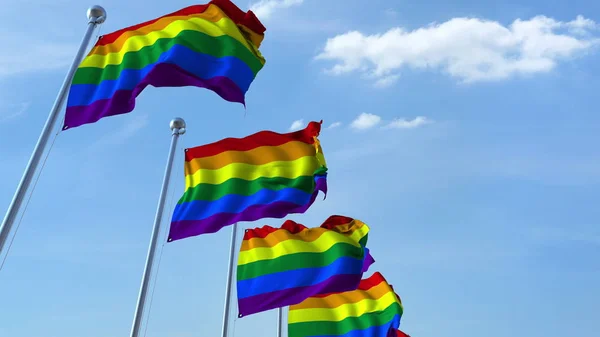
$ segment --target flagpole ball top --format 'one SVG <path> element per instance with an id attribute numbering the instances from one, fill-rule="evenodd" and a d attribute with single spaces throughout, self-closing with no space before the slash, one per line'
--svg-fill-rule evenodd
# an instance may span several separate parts
<path id="1" fill-rule="evenodd" d="M 105 9 L 103 7 L 98 5 L 94 5 L 87 10 L 87 16 L 89 20 L 95 19 L 95 23 L 99 24 L 103 23 L 106 19 L 107 14 Z"/>
<path id="2" fill-rule="evenodd" d="M 172 131 L 179 130 L 181 134 L 185 132 L 186 124 L 186 122 L 181 118 L 174 118 L 170 123 L 170 128 Z"/>

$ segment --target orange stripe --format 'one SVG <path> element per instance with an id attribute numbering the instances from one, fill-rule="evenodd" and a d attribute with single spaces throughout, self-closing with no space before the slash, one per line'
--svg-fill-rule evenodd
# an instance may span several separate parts
<path id="1" fill-rule="evenodd" d="M 263 165 L 271 162 L 280 161 L 292 161 L 307 156 L 315 156 L 316 150 L 314 146 L 298 141 L 291 141 L 278 146 L 261 146 L 248 151 L 226 151 L 213 156 L 197 158 L 189 161 L 185 163 L 184 170 L 186 176 L 192 174 L 201 169 L 216 170 L 233 163 L 242 163 L 250 165 Z"/>

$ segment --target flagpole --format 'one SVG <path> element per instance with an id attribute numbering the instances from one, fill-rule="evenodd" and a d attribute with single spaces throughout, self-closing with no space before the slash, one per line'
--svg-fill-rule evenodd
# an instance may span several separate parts
<path id="1" fill-rule="evenodd" d="M 283 337 L 283 308 L 279 307 L 281 308 L 278 308 L 278 313 L 277 330 L 277 337 Z"/>
<path id="2" fill-rule="evenodd" d="M 143 315 L 147 292 L 152 271 L 153 262 L 163 213 L 167 194 L 176 147 L 179 136 L 184 134 L 186 130 L 186 124 L 184 120 L 180 118 L 175 118 L 170 123 L 170 127 L 172 131 L 171 143 L 161 189 L 150 242 L 143 276 L 132 326 L 131 337 L 138 337 L 140 332 L 141 322 Z"/>
<path id="3" fill-rule="evenodd" d="M 0 228 L 0 255 L 2 254 L 10 232 L 20 209 L 26 193 L 31 183 L 52 132 L 54 128 L 62 106 L 67 96 L 74 75 L 83 58 L 92 37 L 92 33 L 97 26 L 105 22 L 107 14 L 103 7 L 96 5 L 91 7 L 87 10 L 88 26 L 77 52 L 64 80 L 43 128 L 15 193 Z"/>
<path id="4" fill-rule="evenodd" d="M 232 232 L 230 246 L 229 258 L 226 289 L 224 310 L 222 326 L 222 337 L 228 337 L 228 332 L 230 312 L 231 294 L 231 290 L 233 281 L 234 263 L 235 252 L 236 244 L 237 227 L 237 223 L 232 224 Z"/>

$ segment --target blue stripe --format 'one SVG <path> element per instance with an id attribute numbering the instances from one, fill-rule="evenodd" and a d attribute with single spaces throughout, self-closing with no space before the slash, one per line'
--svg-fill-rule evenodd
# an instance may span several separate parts
<path id="1" fill-rule="evenodd" d="M 360 275 L 362 272 L 362 260 L 344 256 L 339 258 L 328 266 L 315 268 L 305 268 L 265 275 L 237 282 L 237 286 L 238 298 L 240 299 L 266 293 L 300 287 L 311 286 L 322 282 L 336 275 Z M 275 264 L 278 259 L 273 259 Z"/>
<path id="2" fill-rule="evenodd" d="M 388 337 L 395 336 L 395 329 L 398 329 L 399 327 L 401 316 L 398 314 L 396 314 L 391 321 L 379 326 L 373 326 L 363 330 L 353 330 L 347 333 L 340 335 L 325 335 L 309 336 L 312 337 Z M 394 331 L 394 334 L 390 333 Z"/>
<path id="3" fill-rule="evenodd" d="M 196 200 L 176 205 L 175 209 L 173 213 L 172 221 L 197 220 L 202 220 L 217 214 L 224 213 L 231 213 L 235 214 L 240 213 L 249 207 L 255 205 L 264 205 L 276 202 L 287 202 L 299 205 L 304 205 L 310 202 L 312 194 L 307 193 L 301 190 L 293 188 L 285 188 L 278 191 L 263 189 L 254 194 L 247 196 L 231 194 L 213 201 Z"/>
<path id="4" fill-rule="evenodd" d="M 88 105 L 98 100 L 111 98 L 118 90 L 131 90 L 146 77 L 151 70 L 159 63 L 173 64 L 192 74 L 201 79 L 208 79 L 220 76 L 228 77 L 238 86 L 243 93 L 247 91 L 255 76 L 251 68 L 241 60 L 235 57 L 231 56 L 222 57 L 218 58 L 213 56 L 196 52 L 184 46 L 178 45 L 174 45 L 172 48 L 162 54 L 157 62 L 149 65 L 141 69 L 124 69 L 120 74 L 119 78 L 115 80 L 108 80 L 102 81 L 99 85 L 91 84 L 78 84 L 71 86 L 67 106 L 81 106 Z"/>

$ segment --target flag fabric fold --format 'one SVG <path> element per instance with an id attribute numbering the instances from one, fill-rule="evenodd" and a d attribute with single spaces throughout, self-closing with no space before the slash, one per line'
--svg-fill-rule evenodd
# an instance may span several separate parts
<path id="1" fill-rule="evenodd" d="M 320 227 L 309 228 L 288 219 L 279 229 L 268 226 L 246 230 L 240 249 L 237 271 L 237 289 L 239 317 L 247 316 L 255 313 L 299 303 L 311 296 L 325 293 L 346 291 L 356 289 L 361 280 L 363 273 L 374 261 L 365 248 L 368 237 L 369 227 L 361 221 L 343 216 L 335 215 L 328 218 Z"/>
<path id="2" fill-rule="evenodd" d="M 304 130 L 283 134 L 267 131 L 262 131 L 243 138 L 227 138 L 217 142 L 193 148 L 186 149 L 184 169 L 185 173 L 186 189 L 176 206 L 173 213 L 168 241 L 172 241 L 198 235 L 216 232 L 226 226 L 243 221 L 254 221 L 265 218 L 281 218 L 293 213 L 304 213 L 314 202 L 319 192 L 327 193 L 327 169 L 323 152 L 318 139 L 322 122 L 310 122 Z"/>
<path id="3" fill-rule="evenodd" d="M 376 272 L 371 276 L 361 281 L 357 289 L 351 291 L 326 294 L 311 297 L 298 304 L 290 306 L 288 316 L 288 337 L 327 337 L 331 336 L 340 337 L 396 337 L 403 311 L 403 307 L 400 298 L 380 273 Z"/>
<path id="4" fill-rule="evenodd" d="M 229 0 L 212 0 L 208 4 L 191 6 L 149 21 L 101 36 L 76 71 L 69 92 L 63 130 L 95 122 L 105 117 L 131 112 L 135 108 L 136 97 L 149 85 L 156 87 L 172 87 L 195 86 L 209 89 L 227 101 L 245 104 L 245 94 L 256 76 L 265 64 L 265 60 L 258 49 L 264 37 L 265 28 L 252 11 L 244 12 Z"/>
<path id="5" fill-rule="evenodd" d="M 370 252 L 369 248 L 365 247 L 365 252 L 364 256 L 362 272 L 364 273 L 368 271 L 370 267 L 375 261 Z"/>

